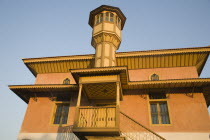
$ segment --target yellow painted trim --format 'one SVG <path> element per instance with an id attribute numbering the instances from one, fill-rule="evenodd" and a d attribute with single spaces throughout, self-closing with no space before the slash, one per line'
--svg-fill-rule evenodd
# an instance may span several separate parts
<path id="1" fill-rule="evenodd" d="M 71 70 L 71 73 L 77 73 L 92 72 L 107 71 L 117 70 L 115 71 L 120 70 L 127 70 L 127 67 L 100 67 L 98 68 L 93 68 L 85 69 L 81 69 Z"/>
<path id="2" fill-rule="evenodd" d="M 126 84 L 122 85 L 123 89 L 144 89 L 151 88 L 149 89 L 160 88 L 170 88 L 168 87 L 175 88 L 182 87 L 183 89 L 183 85 L 184 83 L 185 87 L 204 87 L 209 85 L 210 83 L 210 78 L 194 78 L 190 79 L 179 79 L 167 80 L 151 81 L 138 81 L 128 82 L 127 86 Z"/>
<path id="3" fill-rule="evenodd" d="M 118 75 L 108 75 L 106 76 L 91 76 L 83 77 L 79 77 L 79 83 L 82 84 L 97 83 L 105 83 L 114 82 L 112 83 L 117 82 L 121 81 L 118 79 Z"/>
<path id="4" fill-rule="evenodd" d="M 52 111 L 51 112 L 49 125 L 55 125 L 53 123 L 55 115 L 56 110 L 57 108 L 57 106 L 54 102 L 53 104 Z"/>
<path id="5" fill-rule="evenodd" d="M 67 85 L 63 84 L 57 85 L 59 84 L 53 85 L 48 85 L 42 84 L 44 85 L 10 85 L 9 88 L 12 89 L 31 89 L 35 88 L 33 89 L 42 88 L 78 88 L 78 85 L 74 84 L 75 85 Z"/>
<path id="6" fill-rule="evenodd" d="M 106 30 L 104 29 L 94 34 L 93 37 L 100 36 L 101 34 L 110 34 L 110 35 L 115 35 L 120 42 L 122 41 L 121 37 L 119 37 L 115 31 Z M 103 41 L 103 42 L 107 42 L 107 41 Z M 104 22 L 107 23 L 107 22 Z M 110 24 L 111 24 L 111 23 Z M 115 26 L 114 26 L 115 27 Z M 108 41 L 109 42 L 109 41 Z M 118 48 L 118 47 L 117 48 Z"/>
<path id="7" fill-rule="evenodd" d="M 116 57 L 122 57 L 139 56 L 156 55 L 163 55 L 172 54 L 189 53 L 207 53 L 207 55 L 210 51 L 210 46 L 205 46 L 207 47 L 202 47 L 186 48 L 168 49 L 156 50 L 142 51 L 124 52 L 120 52 L 116 53 Z M 73 60 L 79 60 L 90 59 L 94 59 L 94 54 L 89 54 L 87 55 L 81 55 L 63 56 L 48 57 L 32 58 L 23 58 L 24 63 L 42 62 L 51 61 L 56 61 Z"/>
<path id="8" fill-rule="evenodd" d="M 210 50 L 210 44 L 209 46 L 203 47 L 199 47 L 185 48 L 169 49 L 152 50 L 145 51 L 141 51 L 125 52 L 120 52 L 116 54 L 116 57 L 124 57 L 139 56 L 147 56 L 149 55 L 153 56 L 158 55 L 163 55 L 178 54 L 193 53 L 205 53 L 209 54 Z"/>
<path id="9" fill-rule="evenodd" d="M 170 106 L 170 100 L 168 98 L 167 101 L 168 113 L 170 121 L 170 125 L 173 125 L 172 117 L 170 116 L 172 116 L 171 113 L 170 109 L 171 111 Z M 169 94 L 166 94 L 166 98 L 170 96 Z"/>
<path id="10" fill-rule="evenodd" d="M 185 83 L 198 82 L 203 83 L 208 82 L 208 83 L 210 82 L 210 78 L 193 78 L 189 79 L 173 79 L 165 80 L 151 81 L 152 80 L 148 81 L 139 81 L 129 82 L 128 85 L 139 85 L 154 84 L 162 84 L 177 83 Z"/>
<path id="11" fill-rule="evenodd" d="M 79 81 L 78 76 L 75 75 L 84 74 L 84 73 L 86 74 L 90 73 L 91 74 L 95 73 L 96 75 L 96 73 L 100 74 L 102 72 L 107 72 L 107 75 L 115 73 L 114 74 L 117 72 L 120 72 L 120 76 L 123 80 L 120 81 L 124 84 L 127 84 L 129 79 L 129 77 L 127 67 L 101 67 L 99 68 L 83 69 L 81 69 L 71 70 L 71 72 L 73 76 L 77 82 Z"/>
<path id="12" fill-rule="evenodd" d="M 94 55 L 93 54 L 90 54 L 86 55 L 78 55 L 64 56 L 60 56 L 48 57 L 32 58 L 24 58 L 22 59 L 25 64 L 28 63 L 44 62 L 60 61 L 65 61 L 69 60 L 67 61 L 78 60 L 89 60 L 94 59 Z"/>
<path id="13" fill-rule="evenodd" d="M 199 75 L 204 65 L 206 60 L 210 52 L 210 46 L 206 46 L 208 47 L 186 48 L 177 49 L 157 50 L 144 51 L 128 52 L 124 52 L 116 53 L 116 61 L 119 67 L 120 66 L 125 66 L 125 65 L 130 69 L 149 68 L 170 67 L 174 67 L 195 66 Z M 23 59 L 24 62 L 29 69 L 34 75 L 35 76 L 40 73 L 44 73 L 67 72 L 71 69 L 91 68 L 88 64 L 89 64 L 95 59 L 95 55 L 91 54 L 89 55 L 83 55 L 65 56 L 51 57 L 33 58 Z M 60 69 L 62 70 L 55 69 L 58 64 L 63 66 L 66 63 L 68 63 L 68 68 L 66 69 Z M 132 60 L 133 61 L 137 61 L 141 60 L 143 64 L 133 65 L 132 65 L 128 62 Z M 151 65 L 149 65 L 145 66 L 146 61 L 152 61 Z M 184 60 L 185 56 L 189 59 L 189 62 L 181 61 L 179 60 Z M 179 63 L 174 63 L 173 64 L 172 59 L 177 61 Z M 82 67 L 78 64 L 82 63 L 86 67 Z M 46 69 L 44 70 L 40 68 L 42 67 L 46 67 Z M 50 67 L 54 67 L 54 70 L 51 70 Z M 199 56 L 203 54 L 202 58 L 201 59 Z M 200 63 L 196 63 L 197 59 Z M 167 63 L 163 62 L 167 60 Z M 161 64 L 157 65 L 157 62 Z"/>
<path id="14" fill-rule="evenodd" d="M 149 101 L 154 102 L 163 102 L 168 100 L 166 99 L 149 99 Z M 149 95 L 148 94 L 148 96 L 149 96 Z"/>

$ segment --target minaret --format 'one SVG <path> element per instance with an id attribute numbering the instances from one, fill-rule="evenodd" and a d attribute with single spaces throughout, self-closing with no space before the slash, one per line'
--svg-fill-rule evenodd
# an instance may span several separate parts
<path id="1" fill-rule="evenodd" d="M 95 67 L 107 67 L 116 66 L 116 59 L 115 54 L 118 49 L 120 45 L 122 36 L 121 34 L 121 30 L 123 29 L 126 18 L 122 12 L 119 8 L 105 5 L 103 5 L 90 12 L 89 23 L 89 25 L 93 28 L 91 45 L 95 48 Z"/>

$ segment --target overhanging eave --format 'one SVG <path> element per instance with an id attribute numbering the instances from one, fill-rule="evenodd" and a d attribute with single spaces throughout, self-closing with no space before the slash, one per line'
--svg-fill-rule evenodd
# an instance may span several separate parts
<path id="1" fill-rule="evenodd" d="M 11 90 L 24 101 L 27 103 L 29 102 L 30 97 L 41 96 L 51 96 L 57 94 L 72 94 L 72 92 L 74 92 L 78 91 L 78 86 L 76 85 L 11 85 L 9 86 L 10 90 Z"/>
<path id="2" fill-rule="evenodd" d="M 165 88 L 176 88 L 193 87 L 205 87 L 210 85 L 210 78 L 193 78 L 189 79 L 174 79 L 166 80 L 150 81 L 140 81 L 130 82 L 126 85 L 122 85 L 123 89 L 148 89 Z"/>

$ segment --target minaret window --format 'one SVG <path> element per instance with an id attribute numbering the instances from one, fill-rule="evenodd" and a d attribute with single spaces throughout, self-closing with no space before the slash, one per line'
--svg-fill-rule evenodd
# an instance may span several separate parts
<path id="1" fill-rule="evenodd" d="M 63 80 L 63 84 L 70 84 L 70 79 L 69 78 L 65 78 L 67 79 Z"/>
<path id="2" fill-rule="evenodd" d="M 155 81 L 159 80 L 159 75 L 156 74 L 152 74 L 150 78 L 150 80 Z"/>
<path id="3" fill-rule="evenodd" d="M 113 22 L 114 14 L 110 12 L 108 12 L 107 11 L 105 20 L 108 21 Z"/>
<path id="4" fill-rule="evenodd" d="M 116 24 L 121 30 L 121 20 L 117 15 L 116 18 Z"/>
<path id="5" fill-rule="evenodd" d="M 103 14 L 102 13 L 95 16 L 95 24 L 98 24 L 102 22 L 103 20 Z"/>

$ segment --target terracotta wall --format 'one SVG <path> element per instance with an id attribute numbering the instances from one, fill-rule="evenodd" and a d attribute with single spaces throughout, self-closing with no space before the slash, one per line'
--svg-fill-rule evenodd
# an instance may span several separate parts
<path id="1" fill-rule="evenodd" d="M 194 97 L 189 97 L 184 94 L 171 94 L 169 95 L 168 104 L 171 122 L 171 124 L 169 125 L 161 125 L 157 126 L 153 125 L 150 122 L 149 115 L 149 103 L 148 96 L 145 100 L 142 96 L 138 95 L 133 95 L 134 93 L 138 94 L 138 91 L 130 91 L 124 93 L 123 101 L 121 101 L 121 108 L 120 106 L 121 111 L 139 122 L 152 130 L 156 132 L 210 132 L 210 121 L 207 108 L 206 105 L 205 100 L 202 93 L 198 93 L 194 94 Z M 124 125 L 127 126 L 127 124 Z"/>
<path id="2" fill-rule="evenodd" d="M 192 78 L 198 78 L 198 74 L 196 68 L 197 67 L 174 67 L 172 68 L 159 68 L 149 69 L 145 69 L 129 70 L 129 75 L 130 81 L 141 81 L 150 80 L 149 77 L 153 74 L 155 73 L 159 75 L 160 80 L 171 79 L 175 79 Z"/>
<path id="3" fill-rule="evenodd" d="M 38 74 L 36 78 L 35 84 L 63 84 L 63 80 L 66 80 L 64 79 L 69 78 L 70 80 L 70 84 L 76 84 L 76 83 L 71 73 L 70 72 L 68 73 L 50 73 L 42 74 Z"/>

